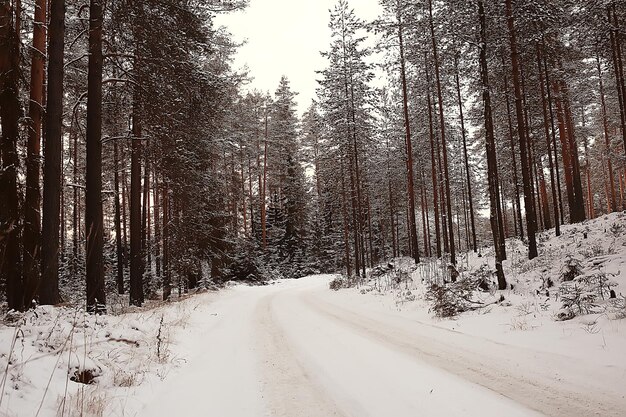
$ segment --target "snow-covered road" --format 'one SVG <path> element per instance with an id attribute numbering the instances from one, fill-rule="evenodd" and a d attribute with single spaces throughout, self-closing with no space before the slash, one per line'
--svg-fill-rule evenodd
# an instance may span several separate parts
<path id="1" fill-rule="evenodd" d="M 193 314 L 187 337 L 181 339 L 188 362 L 163 382 L 153 387 L 152 397 L 139 415 L 147 417 L 172 416 L 233 417 L 286 416 L 291 417 L 356 416 L 400 417 L 405 416 L 515 416 L 546 415 L 565 416 L 622 416 L 626 407 L 626 372 L 623 367 L 605 366 L 570 357 L 511 345 L 446 329 L 410 318 L 400 312 L 373 309 L 355 297 L 346 297 L 328 290 L 329 276 L 316 276 L 298 280 L 286 281 L 263 287 L 234 287 L 211 303 L 202 304 Z"/>

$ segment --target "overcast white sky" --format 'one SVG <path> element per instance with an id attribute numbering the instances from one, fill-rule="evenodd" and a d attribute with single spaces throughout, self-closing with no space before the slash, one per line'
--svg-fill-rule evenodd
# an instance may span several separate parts
<path id="1" fill-rule="evenodd" d="M 306 110 L 314 96 L 317 87 L 315 71 L 326 67 L 325 59 L 320 56 L 320 51 L 327 50 L 330 42 L 329 19 L 329 10 L 335 6 L 337 0 L 251 0 L 250 5 L 245 11 L 218 16 L 216 23 L 227 27 L 237 41 L 247 40 L 248 43 L 239 49 L 235 62 L 236 67 L 248 66 L 254 79 L 249 87 L 269 92 L 273 94 L 282 75 L 286 75 L 290 81 L 293 90 L 299 93 L 297 100 L 300 113 Z M 372 21 L 379 13 L 380 7 L 377 0 L 352 0 L 350 4 L 359 18 Z"/>

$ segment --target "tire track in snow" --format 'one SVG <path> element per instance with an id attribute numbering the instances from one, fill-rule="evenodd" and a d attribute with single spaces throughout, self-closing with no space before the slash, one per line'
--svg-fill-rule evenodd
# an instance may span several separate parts
<path id="1" fill-rule="evenodd" d="M 328 316 L 320 313 L 302 301 L 301 294 L 319 289 L 319 281 L 315 283 L 309 279 L 309 284 L 305 283 L 289 288 L 277 295 L 272 302 L 274 320 L 281 328 L 303 368 L 307 370 L 310 378 L 325 389 L 345 414 L 355 417 L 413 417 L 417 416 L 440 417 L 481 415 L 485 417 L 521 417 L 536 416 L 535 412 L 499 394 L 420 361 L 376 339 L 363 334 Z M 314 407 L 308 409 L 307 416 L 324 416 Z"/>
<path id="2" fill-rule="evenodd" d="M 317 313 L 325 316 L 353 331 L 427 363 L 491 390 L 541 413 L 554 416 L 622 416 L 626 407 L 623 386 L 617 387 L 606 386 L 602 380 L 588 380 L 580 384 L 581 375 L 576 375 L 575 381 L 568 378 L 572 371 L 568 367 L 567 358 L 552 354 L 527 350 L 448 330 L 410 320 L 410 329 L 390 324 L 344 308 L 315 296 L 313 292 L 302 292 L 299 297 L 302 303 Z M 598 375 L 598 371 L 612 374 L 614 381 L 624 371 L 617 368 L 605 368 L 591 367 L 592 375 Z M 557 368 L 564 373 L 556 376 L 541 368 L 541 363 L 546 365 L 555 361 L 562 362 Z M 482 352 L 469 348 L 478 344 L 488 348 Z M 524 368 L 515 359 L 531 355 L 530 359 L 522 361 Z M 535 365 L 528 367 L 529 362 Z"/>
<path id="3" fill-rule="evenodd" d="M 279 294 L 274 293 L 263 298 L 259 302 L 254 313 L 255 320 L 254 329 L 255 333 L 254 337 L 257 342 L 262 379 L 261 384 L 262 393 L 268 408 L 266 415 L 274 417 L 309 417 L 313 415 L 320 417 L 343 417 L 343 414 L 326 394 L 323 389 L 314 382 L 298 360 L 279 324 L 274 319 L 273 312 L 275 299 Z"/>

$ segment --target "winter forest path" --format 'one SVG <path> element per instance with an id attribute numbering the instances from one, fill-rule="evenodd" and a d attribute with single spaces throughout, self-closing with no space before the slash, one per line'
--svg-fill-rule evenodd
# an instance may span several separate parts
<path id="1" fill-rule="evenodd" d="M 391 312 L 385 313 L 360 305 L 358 301 L 343 304 L 327 287 L 329 277 L 317 276 L 260 287 L 235 287 L 191 318 L 192 336 L 187 363 L 155 389 L 155 398 L 139 415 L 153 417 L 178 415 L 211 417 L 280 416 L 288 417 L 365 416 L 530 416 L 534 415 L 601 416 L 619 415 L 626 408 L 623 385 L 614 382 L 626 380 L 625 369 L 614 367 L 598 367 L 572 358 L 508 345 L 419 322 Z"/>

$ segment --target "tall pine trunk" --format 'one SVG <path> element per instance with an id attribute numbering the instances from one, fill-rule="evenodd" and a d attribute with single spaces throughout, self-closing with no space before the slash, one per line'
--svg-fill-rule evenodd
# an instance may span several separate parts
<path id="1" fill-rule="evenodd" d="M 47 90 L 43 182 L 43 211 L 42 234 L 42 278 L 39 290 L 39 301 L 43 304 L 55 304 L 60 301 L 58 272 L 60 211 L 62 139 L 64 52 L 64 33 L 65 5 L 63 0 L 50 0 L 49 46 L 48 51 L 49 57 Z"/>
<path id="2" fill-rule="evenodd" d="M 558 155 L 556 135 L 556 130 L 553 105 L 552 104 L 552 100 L 550 74 L 548 70 L 548 66 L 547 59 L 545 55 L 545 42 L 542 37 L 543 67 L 545 78 L 547 100 L 550 118 L 552 146 L 552 148 L 554 159 L 554 169 L 556 180 L 556 188 L 558 192 L 558 203 L 559 221 L 556 223 L 560 225 L 564 224 L 564 214 L 562 197 L 561 186 L 560 173 L 558 161 Z M 560 236 L 560 227 L 556 227 L 555 231 L 557 236 Z"/>
<path id="3" fill-rule="evenodd" d="M 569 154 L 571 159 L 570 163 L 572 176 L 572 183 L 574 194 L 574 204 L 570 209 L 570 219 L 572 223 L 583 222 L 586 218 L 584 198 L 582 183 L 577 141 L 576 141 L 572 116 L 571 105 L 569 97 L 569 90 L 566 82 L 562 79 L 560 83 L 564 110 Z"/>
<path id="4" fill-rule="evenodd" d="M 115 215 L 114 219 L 116 239 L 116 256 L 117 260 L 116 281 L 118 294 L 124 294 L 124 261 L 122 240 L 121 221 L 120 193 L 119 180 L 119 152 L 117 139 L 114 142 L 114 203 Z"/>
<path id="5" fill-rule="evenodd" d="M 162 249 L 163 253 L 162 263 L 163 285 L 163 300 L 166 301 L 170 298 L 172 289 L 170 261 L 170 204 L 169 187 L 165 178 L 164 177 L 162 185 L 162 233 L 163 245 Z"/>
<path id="6" fill-rule="evenodd" d="M 161 270 L 162 253 L 161 248 L 161 232 L 160 209 L 160 194 L 161 196 L 160 188 L 160 184 L 158 180 L 158 173 L 156 170 L 156 163 L 153 167 L 153 177 L 154 213 L 154 245 L 155 261 L 156 275 L 159 279 L 162 275 Z"/>
<path id="7" fill-rule="evenodd" d="M 141 124 L 139 90 L 136 88 L 134 94 L 133 102 L 132 125 L 131 152 L 131 175 L 130 198 L 130 305 L 142 306 L 143 301 L 143 270 L 142 237 L 141 187 L 142 133 Z"/>
<path id="8" fill-rule="evenodd" d="M 39 285 L 41 270 L 40 256 L 41 232 L 40 206 L 41 202 L 40 177 L 41 129 L 42 129 L 44 69 L 46 54 L 47 0 L 36 0 L 33 27 L 33 42 L 31 66 L 28 137 L 26 164 L 26 189 L 24 207 L 23 255 L 24 299 L 26 306 L 36 297 Z"/>
<path id="9" fill-rule="evenodd" d="M 482 90 L 487 158 L 488 172 L 488 185 L 490 205 L 490 220 L 496 256 L 496 271 L 498 282 L 498 288 L 501 290 L 506 289 L 507 285 L 502 265 L 503 257 L 501 252 L 500 237 L 500 231 L 502 219 L 498 214 L 497 208 L 499 197 L 498 173 L 495 143 L 495 139 L 491 104 L 490 89 L 487 60 L 487 54 L 486 19 L 483 1 L 477 0 L 479 24 L 480 30 L 480 42 L 479 61 Z"/>
<path id="10" fill-rule="evenodd" d="M 617 206 L 614 175 L 612 162 L 610 140 L 608 125 L 608 121 L 605 96 L 604 85 L 599 55 L 596 59 L 599 84 L 599 89 L 601 108 L 604 142 L 605 147 L 604 152 L 606 156 L 608 175 L 608 187 L 610 191 L 609 195 L 610 197 L 610 207 L 609 211 L 613 211 L 617 210 Z"/>
<path id="11" fill-rule="evenodd" d="M 459 108 L 460 125 L 461 129 L 463 150 L 464 163 L 466 176 L 467 188 L 467 197 L 469 208 L 469 213 L 471 228 L 472 250 L 477 253 L 477 244 L 474 209 L 473 196 L 470 173 L 469 159 L 468 154 L 466 134 L 463 109 L 463 104 L 460 85 L 458 63 L 458 56 L 455 54 L 455 81 L 457 93 L 457 97 Z M 465 215 L 467 213 L 464 209 Z M 465 203 L 465 198 L 463 200 Z"/>
<path id="12" fill-rule="evenodd" d="M 149 140 L 146 140 L 144 145 L 142 154 L 144 165 L 143 181 L 142 202 L 141 240 L 142 266 L 142 277 L 143 275 L 142 286 L 143 290 L 142 299 L 145 298 L 145 293 L 149 291 L 151 284 L 151 261 L 150 238 L 150 165 L 148 155 Z"/>
<path id="13" fill-rule="evenodd" d="M 104 285 L 103 243 L 102 179 L 102 72 L 103 68 L 102 53 L 102 43 L 103 13 L 102 0 L 90 0 L 89 13 L 89 48 L 88 71 L 87 117 L 86 148 L 86 191 L 85 218 L 86 248 L 86 273 L 87 311 L 94 313 L 103 313 L 106 309 L 106 299 Z"/>
<path id="14" fill-rule="evenodd" d="M 419 263 L 419 246 L 417 232 L 415 212 L 415 203 L 414 180 L 412 143 L 411 137 L 410 122 L 408 107 L 408 98 L 404 51 L 402 23 L 400 13 L 398 9 L 398 30 L 400 53 L 400 64 L 403 100 L 403 109 L 405 133 L 405 143 L 407 158 L 406 162 L 407 176 L 407 193 L 409 216 L 409 228 L 412 253 L 411 254 L 415 262 Z"/>
<path id="15" fill-rule="evenodd" d="M 516 36 L 512 11 L 512 4 L 511 0 L 505 0 L 510 49 L 513 78 L 513 84 L 515 95 L 516 114 L 518 127 L 518 133 L 520 148 L 521 165 L 524 194 L 524 202 L 526 214 L 526 222 L 529 248 L 528 251 L 528 258 L 532 259 L 538 256 L 537 250 L 536 235 L 537 223 L 533 198 L 534 194 L 531 173 L 530 156 L 528 153 L 527 134 L 522 103 L 522 96 L 520 84 L 520 77 Z"/>
<path id="16" fill-rule="evenodd" d="M 446 217 L 444 222 L 447 226 L 448 243 L 450 255 L 450 262 L 456 265 L 456 259 L 454 233 L 451 202 L 450 180 L 445 125 L 444 111 L 443 106 L 443 98 L 440 77 L 438 50 L 434 30 L 434 26 L 432 8 L 432 0 L 429 0 L 429 17 L 431 40 L 433 52 L 438 103 L 440 124 L 440 132 L 443 160 L 443 183 L 445 202 L 445 209 Z"/>
<path id="17" fill-rule="evenodd" d="M 614 67 L 614 72 L 616 80 L 617 92 L 620 114 L 621 127 L 624 150 L 625 155 L 626 153 L 626 86 L 624 81 L 623 66 L 621 55 L 621 48 L 619 27 L 614 3 L 610 3 L 607 7 L 608 20 L 612 55 Z"/>
<path id="18" fill-rule="evenodd" d="M 340 158 L 341 180 L 341 205 L 343 230 L 344 250 L 345 261 L 347 277 L 350 279 L 352 274 L 350 254 L 349 231 L 349 224 L 347 210 L 347 202 L 345 182 L 344 167 L 344 163 L 343 158 Z"/>
<path id="19" fill-rule="evenodd" d="M 19 66 L 20 48 L 16 30 L 18 26 L 16 10 L 12 8 L 10 2 L 6 1 L 0 3 L 0 113 L 2 133 L 0 140 L 0 154 L 2 162 L 0 166 L 0 276 L 6 284 L 6 294 L 9 309 L 23 310 L 24 306 L 20 248 L 20 224 L 18 178 L 19 157 L 17 151 L 17 145 L 19 138 L 19 124 L 20 113 L 19 90 Z"/>
<path id="20" fill-rule="evenodd" d="M 539 79 L 541 97 L 543 118 L 544 130 L 546 142 L 548 159 L 548 166 L 550 173 L 550 179 L 552 195 L 552 201 L 554 217 L 555 231 L 557 236 L 560 235 L 560 227 L 558 202 L 554 168 L 551 135 L 551 130 L 549 124 L 548 108 L 545 91 L 546 87 L 544 83 L 544 74 L 542 66 L 542 61 L 541 50 L 538 43 L 537 45 L 537 60 Z M 546 225 L 549 229 L 551 226 L 546 220 Z"/>
<path id="21" fill-rule="evenodd" d="M 507 117 L 509 136 L 509 140 L 512 158 L 511 163 L 513 167 L 513 177 L 515 196 L 514 207 L 516 211 L 515 224 L 515 230 L 519 232 L 519 237 L 524 240 L 524 233 L 521 209 L 521 203 L 519 189 L 519 179 L 517 165 L 517 158 L 515 149 L 514 132 L 509 97 L 508 78 L 504 74 L 505 101 L 506 100 Z M 504 57 L 503 55 L 503 71 L 506 73 Z"/>
<path id="22" fill-rule="evenodd" d="M 439 212 L 439 187 L 438 183 L 437 164 L 435 144 L 435 136 L 433 123 L 432 107 L 430 91 L 430 77 L 428 69 L 428 61 L 426 53 L 425 56 L 425 72 L 427 87 L 427 93 L 426 91 L 427 100 L 429 127 L 429 138 L 431 158 L 431 172 L 432 182 L 433 204 L 435 226 L 436 248 L 436 252 L 437 258 L 440 258 L 442 254 Z"/>
<path id="23" fill-rule="evenodd" d="M 262 176 L 263 178 L 262 185 L 260 188 L 260 199 L 261 231 L 262 247 L 264 251 L 267 247 L 267 234 L 266 203 L 267 181 L 268 140 L 268 106 L 267 102 L 265 107 L 264 130 L 264 141 L 263 164 L 263 172 Z"/>

